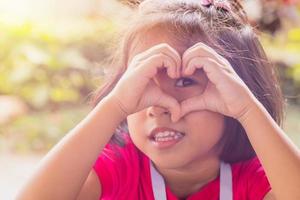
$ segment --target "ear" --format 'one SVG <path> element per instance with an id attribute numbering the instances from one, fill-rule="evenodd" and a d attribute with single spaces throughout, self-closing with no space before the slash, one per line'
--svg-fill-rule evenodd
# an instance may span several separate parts
<path id="1" fill-rule="evenodd" d="M 120 2 L 132 8 L 136 8 L 144 1 L 142 0 L 117 0 Z"/>

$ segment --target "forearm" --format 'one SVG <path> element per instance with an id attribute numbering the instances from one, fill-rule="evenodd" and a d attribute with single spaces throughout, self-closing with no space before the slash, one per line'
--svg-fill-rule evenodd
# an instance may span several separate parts
<path id="1" fill-rule="evenodd" d="M 241 121 L 240 121 L 244 128 L 252 145 L 261 161 L 271 185 L 274 194 L 278 200 L 296 200 L 300 199 L 300 153 L 298 148 L 291 141 L 279 126 L 275 122 L 261 104 L 257 102 L 248 113 L 247 112 Z"/>
<path id="2" fill-rule="evenodd" d="M 36 171 L 32 178 L 22 189 L 18 195 L 18 199 L 75 199 L 91 169 L 97 157 L 104 147 L 109 141 L 115 130 L 124 117 L 115 104 L 107 98 L 105 98 L 89 113 L 87 117 L 83 120 L 62 139 L 45 157 L 40 163 L 36 170 Z"/>

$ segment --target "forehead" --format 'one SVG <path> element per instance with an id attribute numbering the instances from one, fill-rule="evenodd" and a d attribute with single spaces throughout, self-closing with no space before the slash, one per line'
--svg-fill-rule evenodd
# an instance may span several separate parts
<path id="1" fill-rule="evenodd" d="M 150 48 L 161 43 L 166 43 L 176 50 L 179 54 L 181 56 L 182 56 L 184 52 L 190 45 L 183 42 L 178 42 L 176 39 L 175 33 L 174 33 L 170 31 L 156 28 L 151 30 L 144 33 L 141 33 L 137 35 L 132 42 L 128 58 L 128 63 L 131 61 L 134 56 L 145 51 Z"/>

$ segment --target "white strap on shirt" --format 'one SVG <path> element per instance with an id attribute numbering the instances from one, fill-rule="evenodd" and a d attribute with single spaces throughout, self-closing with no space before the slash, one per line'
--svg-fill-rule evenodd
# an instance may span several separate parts
<path id="1" fill-rule="evenodd" d="M 233 199 L 232 190 L 232 175 L 231 168 L 230 164 L 222 162 L 221 161 L 220 172 L 220 200 L 231 200 Z M 152 184 L 153 191 L 155 200 L 167 200 L 165 187 L 165 183 L 163 178 L 155 168 L 150 160 L 150 169 Z"/>
<path id="2" fill-rule="evenodd" d="M 166 196 L 165 185 L 164 179 L 162 177 L 158 172 L 153 165 L 152 161 L 150 161 L 150 170 L 152 183 L 152 187 L 154 194 L 154 199 L 157 200 L 167 200 Z"/>
<path id="3" fill-rule="evenodd" d="M 221 161 L 220 172 L 220 200 L 232 200 L 233 198 L 233 194 L 232 196 L 233 191 L 232 188 L 232 173 L 230 164 L 222 162 Z"/>

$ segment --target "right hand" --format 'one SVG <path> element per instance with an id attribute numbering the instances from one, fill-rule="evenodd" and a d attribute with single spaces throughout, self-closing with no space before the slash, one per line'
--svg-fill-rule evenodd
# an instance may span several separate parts
<path id="1" fill-rule="evenodd" d="M 166 68 L 168 76 L 172 78 L 177 78 L 180 76 L 181 58 L 177 51 L 167 44 L 163 43 L 154 46 L 141 53 L 134 56 L 127 68 L 127 69 L 109 95 L 115 100 L 125 116 L 135 113 L 151 106 L 159 106 L 167 108 L 170 111 L 172 120 L 178 119 L 180 114 L 180 104 L 176 99 L 162 91 L 154 81 L 153 79 L 158 73 L 159 69 Z"/>

